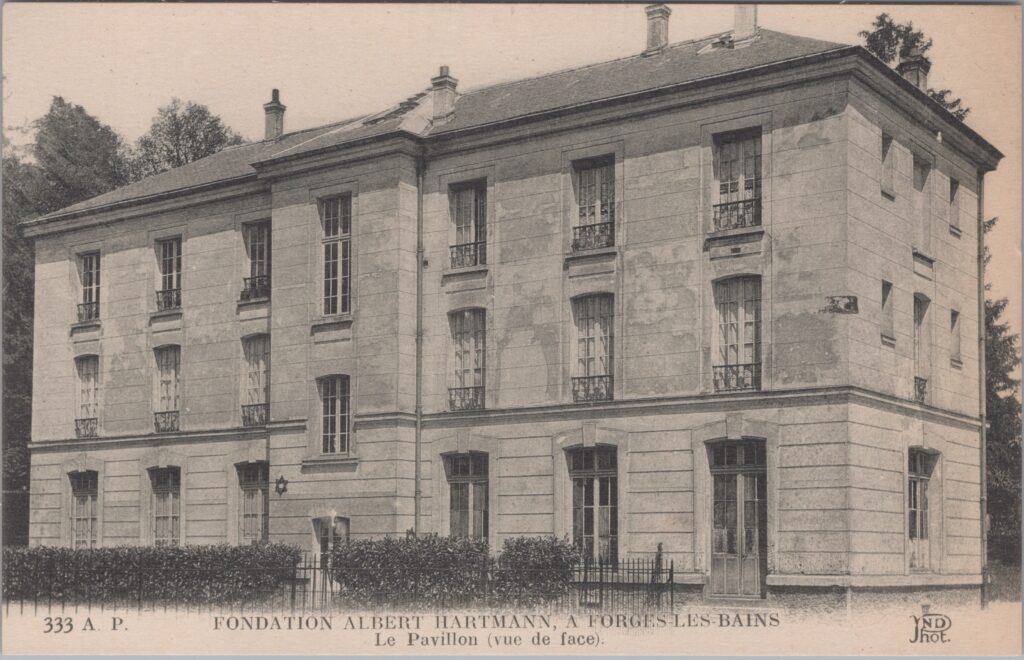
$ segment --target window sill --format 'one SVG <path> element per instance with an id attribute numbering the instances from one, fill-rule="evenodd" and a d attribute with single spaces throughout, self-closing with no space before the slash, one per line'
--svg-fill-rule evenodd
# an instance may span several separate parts
<path id="1" fill-rule="evenodd" d="M 328 316 L 320 316 L 312 321 L 311 326 L 313 330 L 325 328 L 329 328 L 335 326 L 347 326 L 351 325 L 353 321 L 353 317 L 351 313 Z"/>
<path id="2" fill-rule="evenodd" d="M 356 465 L 360 459 L 356 456 L 351 454 L 337 455 L 316 454 L 307 456 L 302 459 L 302 467 L 345 465 Z"/>
<path id="3" fill-rule="evenodd" d="M 880 336 L 882 344 L 889 347 L 894 348 L 896 345 L 896 339 L 884 333 L 883 332 Z"/>
<path id="4" fill-rule="evenodd" d="M 268 297 L 264 297 L 248 299 L 238 299 L 238 307 L 257 306 L 267 304 L 271 301 L 269 295 Z"/>
<path id="5" fill-rule="evenodd" d="M 479 265 L 456 268 L 446 268 L 442 274 L 443 277 L 456 276 L 465 274 L 482 273 L 486 273 L 488 269 L 487 263 L 482 265 Z"/>
<path id="6" fill-rule="evenodd" d="M 895 192 L 893 191 L 882 188 L 880 191 L 881 196 L 886 199 L 890 201 L 895 201 L 896 197 Z"/>
<path id="7" fill-rule="evenodd" d="M 98 318 L 93 320 L 73 322 L 70 327 L 72 331 L 92 329 L 99 329 L 101 326 L 101 322 Z"/>
<path id="8" fill-rule="evenodd" d="M 565 254 L 566 260 L 578 259 L 597 256 L 618 254 L 620 248 L 616 245 L 596 248 L 576 250 L 571 250 Z"/>
<path id="9" fill-rule="evenodd" d="M 950 357 L 950 366 L 955 369 L 961 370 L 963 366 L 963 363 L 961 359 L 956 357 Z"/>
<path id="10" fill-rule="evenodd" d="M 924 262 L 928 265 L 934 264 L 935 258 L 928 255 L 916 248 L 912 248 L 912 255 L 915 259 L 920 260 Z"/>
<path id="11" fill-rule="evenodd" d="M 150 315 L 151 319 L 170 318 L 181 317 L 183 311 L 180 307 L 175 309 L 151 311 Z"/>
<path id="12" fill-rule="evenodd" d="M 754 226 L 729 229 L 708 232 L 707 237 L 708 240 L 723 239 L 739 236 L 744 236 L 764 233 L 764 225 L 754 225 Z"/>
<path id="13" fill-rule="evenodd" d="M 950 224 L 949 227 L 949 233 L 957 239 L 961 238 L 962 234 L 962 230 L 957 226 Z"/>

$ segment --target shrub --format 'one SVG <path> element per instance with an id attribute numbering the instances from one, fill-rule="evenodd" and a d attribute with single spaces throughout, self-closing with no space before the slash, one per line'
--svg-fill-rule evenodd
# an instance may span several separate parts
<path id="1" fill-rule="evenodd" d="M 553 537 L 519 537 L 506 539 L 496 563 L 491 587 L 493 599 L 502 604 L 513 606 L 534 606 L 563 597 L 571 588 L 575 566 L 580 562 L 580 551 L 574 544 Z"/>

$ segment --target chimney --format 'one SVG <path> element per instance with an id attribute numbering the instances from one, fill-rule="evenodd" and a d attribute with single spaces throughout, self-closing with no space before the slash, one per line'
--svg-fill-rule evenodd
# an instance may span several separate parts
<path id="1" fill-rule="evenodd" d="M 433 111 L 433 120 L 438 123 L 449 120 L 454 113 L 454 108 L 457 95 L 456 91 L 458 80 L 449 74 L 449 67 L 445 65 L 440 67 L 439 75 L 431 79 Z"/>
<path id="2" fill-rule="evenodd" d="M 647 20 L 647 35 L 646 48 L 642 54 L 646 56 L 658 54 L 665 48 L 668 42 L 668 20 L 672 10 L 664 4 L 650 4 L 645 9 Z"/>
<path id="3" fill-rule="evenodd" d="M 286 107 L 280 102 L 278 89 L 272 89 L 272 100 L 264 105 L 265 115 L 265 140 L 275 139 L 279 137 L 283 134 L 284 122 L 284 114 Z"/>
<path id="4" fill-rule="evenodd" d="M 733 40 L 737 41 L 754 37 L 757 32 L 757 5 L 753 4 L 741 4 L 735 6 L 734 15 L 734 21 Z"/>
<path id="5" fill-rule="evenodd" d="M 921 53 L 920 49 L 914 46 L 905 57 L 901 57 L 896 70 L 902 77 L 923 91 L 927 92 L 928 88 L 928 83 L 927 78 L 931 65 L 930 61 Z"/>

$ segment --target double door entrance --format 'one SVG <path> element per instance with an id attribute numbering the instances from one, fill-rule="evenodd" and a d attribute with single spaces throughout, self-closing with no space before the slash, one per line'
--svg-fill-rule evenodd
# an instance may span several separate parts
<path id="1" fill-rule="evenodd" d="M 767 500 L 765 447 L 763 441 L 748 441 L 717 443 L 711 447 L 711 473 L 713 485 L 711 592 L 713 596 L 763 597 L 767 565 Z"/>

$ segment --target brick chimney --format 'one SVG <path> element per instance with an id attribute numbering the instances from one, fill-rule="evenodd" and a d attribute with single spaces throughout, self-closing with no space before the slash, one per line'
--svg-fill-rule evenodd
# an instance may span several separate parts
<path id="1" fill-rule="evenodd" d="M 285 106 L 280 102 L 278 89 L 272 89 L 272 100 L 264 105 L 265 115 L 265 139 L 269 140 L 278 138 L 283 134 Z"/>
<path id="2" fill-rule="evenodd" d="M 647 20 L 647 33 L 646 48 L 642 54 L 648 56 L 660 53 L 668 45 L 668 20 L 672 10 L 664 4 L 650 4 L 645 9 Z"/>
<path id="3" fill-rule="evenodd" d="M 930 70 L 931 64 L 927 57 L 925 57 L 917 47 L 913 47 L 905 57 L 901 57 L 900 61 L 895 70 L 906 80 L 910 82 L 923 91 L 927 92 L 928 88 L 928 84 L 927 77 Z"/>
<path id="4" fill-rule="evenodd" d="M 754 4 L 741 4 L 735 6 L 734 15 L 734 23 L 733 40 L 737 41 L 754 37 L 757 32 L 757 6 Z"/>
<path id="5" fill-rule="evenodd" d="M 450 75 L 448 66 L 441 66 L 438 76 L 431 79 L 432 90 L 433 118 L 434 122 L 443 122 L 449 120 L 454 113 L 454 108 L 457 95 L 456 91 L 458 80 Z"/>

